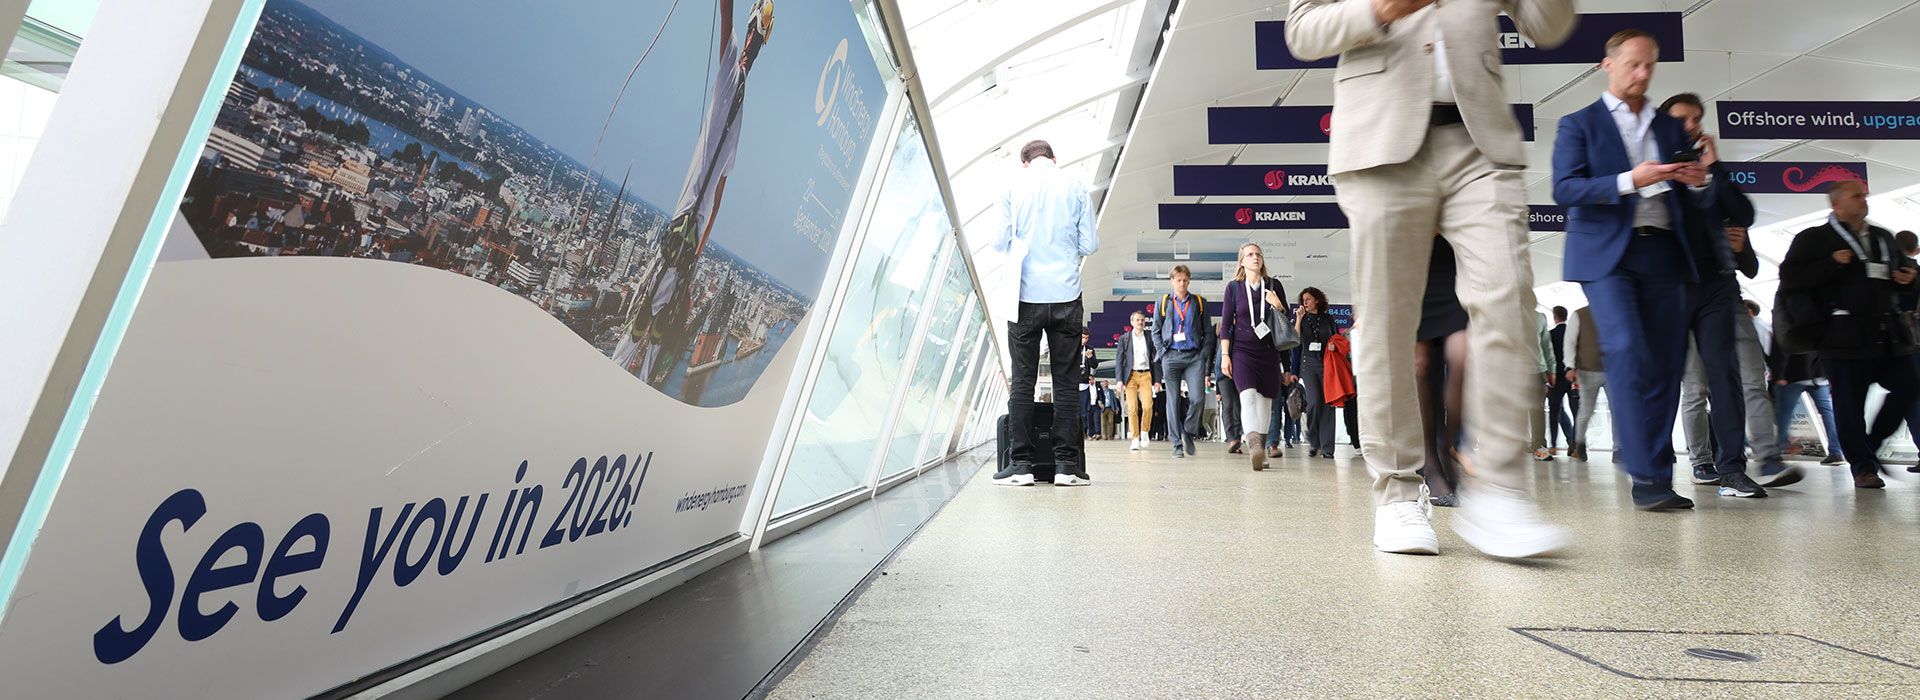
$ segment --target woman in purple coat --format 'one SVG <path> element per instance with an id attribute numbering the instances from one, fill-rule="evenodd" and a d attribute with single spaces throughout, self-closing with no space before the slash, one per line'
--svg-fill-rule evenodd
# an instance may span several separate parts
<path id="1" fill-rule="evenodd" d="M 1234 280 L 1227 285 L 1224 295 L 1220 330 L 1221 368 L 1239 390 L 1243 424 L 1251 429 L 1245 437 L 1245 444 L 1253 446 L 1265 445 L 1264 428 L 1269 425 L 1271 408 L 1282 387 L 1292 380 L 1284 364 L 1285 356 L 1273 347 L 1272 335 L 1280 324 L 1290 323 L 1285 304 L 1286 293 L 1280 282 L 1269 277 L 1260 245 L 1249 243 L 1241 246 Z M 1248 450 L 1254 471 L 1264 470 L 1268 454 L 1256 447 Z"/>

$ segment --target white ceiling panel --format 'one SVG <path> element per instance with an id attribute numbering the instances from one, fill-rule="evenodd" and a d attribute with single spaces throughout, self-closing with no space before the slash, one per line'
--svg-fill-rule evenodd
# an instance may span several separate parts
<path id="1" fill-rule="evenodd" d="M 1920 31 L 1920 7 L 1909 7 L 1888 17 L 1879 20 L 1834 43 L 1814 52 L 1818 56 L 1862 62 L 1920 69 Z"/>
<path id="2" fill-rule="evenodd" d="M 1774 53 L 1802 54 L 1814 50 L 1911 4 L 1910 0 L 1713 0 L 1688 17 L 1685 23 L 1687 49 L 1735 52 L 1761 50 Z"/>
<path id="3" fill-rule="evenodd" d="M 1154 269 L 1138 260 L 1138 243 L 1236 237 L 1236 231 L 1160 231 L 1157 208 L 1161 203 L 1287 201 L 1279 198 L 1177 197 L 1172 194 L 1172 167 L 1183 164 L 1324 164 L 1325 144 L 1210 144 L 1206 135 L 1208 106 L 1321 105 L 1332 103 L 1332 70 L 1262 71 L 1255 69 L 1254 22 L 1285 19 L 1288 2 L 1276 0 L 1183 0 L 1146 87 L 1122 91 L 1122 106 L 1139 97 L 1138 116 L 1123 107 L 1110 117 L 1117 129 L 1080 139 L 1087 144 L 1126 143 L 1087 167 L 1090 181 L 1111 177 L 1099 222 L 1103 250 L 1087 261 L 1085 277 L 1109 288 L 1129 270 Z M 1696 92 L 1708 100 L 1711 124 L 1716 100 L 1913 100 L 1920 97 L 1920 0 L 1575 0 L 1580 12 L 1684 12 L 1685 61 L 1661 63 L 1650 93 L 1658 100 L 1677 92 Z M 1507 66 L 1504 79 L 1511 102 L 1535 104 L 1537 141 L 1527 145 L 1529 202 L 1551 204 L 1550 159 L 1558 118 L 1592 103 L 1605 89 L 1605 75 L 1589 65 Z M 1920 141 L 1807 141 L 1739 140 L 1721 142 L 1721 156 L 1730 160 L 1867 160 L 1876 192 L 1920 185 Z M 1345 231 L 1255 231 L 1239 237 L 1293 245 L 1290 251 L 1314 251 L 1315 259 L 1296 259 L 1296 286 L 1319 285 L 1338 300 L 1349 297 Z M 1039 0 L 908 0 L 936 5 L 951 12 L 1001 16 L 1011 8 L 1033 5 L 1035 16 L 1053 17 L 1104 5 L 1096 0 L 1065 0 L 1058 6 Z M 1578 299 L 1577 291 L 1559 283 L 1564 235 L 1540 233 L 1532 246 L 1536 279 L 1544 298 Z M 1817 195 L 1754 195 L 1763 226 L 1823 210 L 1824 198 Z M 1062 95 L 1020 97 L 1027 109 L 1071 99 L 1071 93 L 1097 88 L 1095 80 L 1083 85 L 1050 84 Z M 974 200 L 995 187 L 995 180 L 968 174 L 955 181 Z M 949 139 L 942 121 L 942 143 L 966 151 L 995 147 L 980 138 Z M 1111 289 L 1088 288 L 1088 305 L 1098 308 Z M 963 117 L 972 122 L 1009 113 L 997 108 Z M 1164 0 L 1125 5 L 1131 11 L 1166 5 Z M 948 148 L 949 168 L 963 158 Z M 1142 17 L 1138 21 L 1156 25 L 1162 18 Z M 1020 44 L 996 38 L 991 46 Z M 1098 75 L 1126 76 L 1124 68 Z M 940 117 L 962 118 L 964 110 Z M 1326 196 L 1298 201 L 1331 201 Z"/>

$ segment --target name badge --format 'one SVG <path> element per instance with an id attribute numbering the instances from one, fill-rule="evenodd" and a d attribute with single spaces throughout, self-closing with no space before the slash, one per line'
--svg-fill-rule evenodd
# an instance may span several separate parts
<path id="1" fill-rule="evenodd" d="M 1184 333 L 1176 333 L 1173 338 L 1175 342 L 1182 342 L 1187 339 L 1187 335 Z"/>
<path id="2" fill-rule="evenodd" d="M 1318 342 L 1314 342 L 1309 344 L 1308 350 L 1312 352 L 1319 352 L 1323 350 L 1323 343 Z"/>
<path id="3" fill-rule="evenodd" d="M 1270 327 L 1264 322 L 1262 322 L 1253 327 L 1256 337 L 1264 339 L 1271 331 Z"/>
<path id="4" fill-rule="evenodd" d="M 1866 265 L 1866 272 L 1868 277 L 1872 279 L 1886 280 L 1890 280 L 1891 266 L 1887 263 L 1880 263 L 1868 262 Z"/>

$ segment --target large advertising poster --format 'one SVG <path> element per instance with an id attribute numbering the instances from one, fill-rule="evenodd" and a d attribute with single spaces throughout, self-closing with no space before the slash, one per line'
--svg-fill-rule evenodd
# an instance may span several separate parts
<path id="1" fill-rule="evenodd" d="M 183 213 L 211 257 L 318 256 L 384 260 L 431 267 L 481 280 L 535 303 L 629 372 L 685 404 L 728 405 L 743 397 L 812 305 L 884 94 L 857 30 L 849 36 L 850 8 L 830 2 L 831 12 L 758 0 L 688 2 L 668 18 L 671 2 L 584 2 L 557 8 L 508 0 L 381 3 L 364 0 L 272 0 L 221 109 Z"/>
<path id="2" fill-rule="evenodd" d="M 216 120 L 162 263 L 156 267 L 0 623 L 0 675 L 12 697 L 275 698 L 320 693 L 736 535 L 813 308 L 888 94 L 851 4 L 724 0 L 413 0 L 269 0 Z"/>

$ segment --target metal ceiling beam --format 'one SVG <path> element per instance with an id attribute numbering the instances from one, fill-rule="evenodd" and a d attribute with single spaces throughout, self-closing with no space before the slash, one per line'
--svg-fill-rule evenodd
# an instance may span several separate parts
<path id="1" fill-rule="evenodd" d="M 1113 84 L 1084 96 L 1078 100 L 1043 116 L 1021 125 L 1017 128 L 1004 131 L 1002 136 L 987 142 L 978 152 L 954 170 L 949 171 L 952 176 L 957 176 L 980 161 L 995 149 L 1020 135 L 1084 106 L 1126 90 L 1143 85 L 1147 82 L 1151 75 L 1151 71 L 1141 71 L 1125 77 Z"/>
<path id="2" fill-rule="evenodd" d="M 1077 16 L 1072 17 L 1033 36 L 1025 41 L 978 65 L 968 73 L 931 100 L 932 105 L 940 105 L 955 97 L 964 88 L 1021 53 L 1066 30 L 1131 3 L 1136 0 L 1111 0 Z"/>

